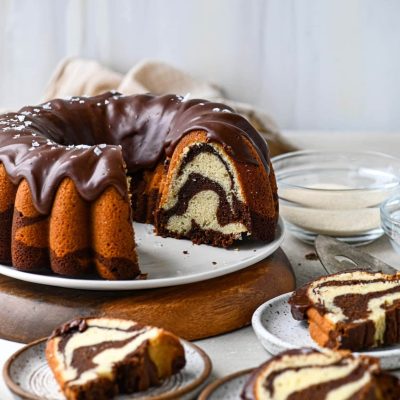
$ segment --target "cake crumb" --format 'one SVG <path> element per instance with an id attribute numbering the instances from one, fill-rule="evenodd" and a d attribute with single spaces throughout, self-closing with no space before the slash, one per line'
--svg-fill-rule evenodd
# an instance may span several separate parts
<path id="1" fill-rule="evenodd" d="M 212 264 L 215 265 L 218 263 L 214 261 L 213 262 L 212 260 Z"/>
<path id="2" fill-rule="evenodd" d="M 184 254 L 186 255 L 190 253 L 186 250 L 184 250 L 183 253 Z"/>
<path id="3" fill-rule="evenodd" d="M 312 252 L 311 253 L 307 253 L 305 256 L 305 259 L 308 260 L 314 261 L 318 260 L 318 257 L 316 253 Z"/>

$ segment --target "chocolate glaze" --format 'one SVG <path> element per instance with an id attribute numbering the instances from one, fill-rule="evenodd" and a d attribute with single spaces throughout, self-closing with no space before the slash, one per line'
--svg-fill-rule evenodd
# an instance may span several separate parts
<path id="1" fill-rule="evenodd" d="M 51 339 L 57 336 L 62 336 L 69 335 L 75 332 L 83 332 L 89 327 L 99 327 L 103 329 L 108 329 L 105 327 L 92 324 L 90 326 L 87 322 L 93 319 L 98 319 L 95 317 L 80 317 L 82 318 L 77 318 L 67 322 L 60 327 L 54 330 L 49 339 Z M 144 328 L 144 325 L 135 322 L 132 326 L 127 329 L 123 329 L 115 327 L 109 329 L 116 330 L 127 332 L 132 332 L 140 330 Z"/>
<path id="2" fill-rule="evenodd" d="M 79 318 L 68 322 L 64 324 L 60 327 L 54 330 L 49 338 L 50 339 L 54 338 L 58 336 L 62 336 L 69 335 L 75 332 L 84 332 L 88 327 L 86 320 L 87 319 L 81 318 Z"/>
<path id="3" fill-rule="evenodd" d="M 291 296 L 288 302 L 291 307 L 291 313 L 294 319 L 299 320 L 303 320 L 307 319 L 307 311 L 312 305 L 311 301 L 307 295 L 307 292 L 309 284 L 306 284 L 295 291 Z"/>
<path id="4" fill-rule="evenodd" d="M 11 113 L 0 116 L 0 160 L 4 165 L 11 180 L 15 185 L 23 178 L 27 179 L 35 206 L 40 213 L 49 214 L 56 190 L 64 177 L 71 177 L 84 200 L 92 202 L 109 186 L 113 185 L 122 196 L 127 196 L 127 188 L 124 161 L 129 174 L 148 168 L 153 168 L 166 157 L 170 157 L 180 139 L 189 132 L 196 130 L 206 131 L 208 140 L 219 143 L 239 162 L 259 164 L 246 146 L 246 140 L 252 142 L 267 172 L 269 163 L 267 143 L 244 117 L 234 113 L 232 109 L 222 104 L 199 100 L 184 101 L 182 97 L 171 95 L 158 96 L 148 95 L 123 96 L 115 92 L 110 92 L 94 97 L 74 97 L 68 100 L 57 99 L 35 107 L 25 107 L 17 113 Z M 103 144 L 108 146 L 95 146 Z"/>

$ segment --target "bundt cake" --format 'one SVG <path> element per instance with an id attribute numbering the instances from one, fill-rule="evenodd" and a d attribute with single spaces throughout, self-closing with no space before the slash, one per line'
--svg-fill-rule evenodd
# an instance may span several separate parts
<path id="1" fill-rule="evenodd" d="M 394 274 L 386 274 L 364 270 L 354 270 L 321 277 L 305 285 L 294 292 L 289 301 L 293 317 L 298 320 L 308 320 L 311 337 L 321 346 L 337 349 L 347 349 L 355 351 L 383 345 L 392 345 L 400 342 L 400 273 Z"/>
<path id="2" fill-rule="evenodd" d="M 379 360 L 371 357 L 363 356 L 355 357 L 350 352 L 336 351 L 327 351 L 321 352 L 317 350 L 304 348 L 291 350 L 279 354 L 263 364 L 252 373 L 242 393 L 242 399 L 247 400 L 398 400 L 400 396 L 400 381 L 396 377 L 381 371 L 379 364 Z"/>
<path id="3" fill-rule="evenodd" d="M 185 366 L 185 352 L 180 340 L 173 334 L 162 329 L 141 325 L 129 320 L 105 318 L 83 318 L 71 321 L 56 329 L 47 341 L 46 350 L 46 358 L 51 369 L 64 394 L 68 400 L 108 400 L 119 394 L 146 390 L 151 386 L 157 386 L 165 379 L 178 372 Z"/>
<path id="4" fill-rule="evenodd" d="M 236 240 L 249 237 L 265 241 L 273 240 L 278 217 L 277 189 L 266 142 L 247 120 L 225 105 L 201 100 L 190 100 L 174 95 L 155 96 L 151 95 L 124 96 L 114 91 L 94 97 L 76 97 L 54 100 L 38 106 L 22 108 L 19 112 L 0 115 L 0 262 L 25 271 L 52 271 L 59 274 L 73 276 L 92 271 L 93 264 L 100 277 L 107 279 L 132 279 L 140 275 L 131 220 L 154 224 L 157 235 L 190 239 L 194 242 L 228 247 Z"/>

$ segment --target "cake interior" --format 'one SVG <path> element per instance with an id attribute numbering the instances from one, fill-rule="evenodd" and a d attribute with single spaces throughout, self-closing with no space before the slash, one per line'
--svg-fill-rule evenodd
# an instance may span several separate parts
<path id="1" fill-rule="evenodd" d="M 67 397 L 73 399 L 108 399 L 119 393 L 129 393 L 144 390 L 151 386 L 158 385 L 165 379 L 178 372 L 185 364 L 184 350 L 178 338 L 168 332 L 158 328 L 143 326 L 132 321 L 108 318 L 91 318 L 73 321 L 54 333 L 47 343 L 46 356 L 56 378 Z"/>

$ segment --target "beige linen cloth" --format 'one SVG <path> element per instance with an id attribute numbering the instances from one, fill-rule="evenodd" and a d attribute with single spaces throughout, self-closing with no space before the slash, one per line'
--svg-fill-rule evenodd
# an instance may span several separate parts
<path id="1" fill-rule="evenodd" d="M 96 95 L 109 90 L 116 90 L 124 94 L 136 94 L 147 93 L 162 94 L 171 93 L 186 96 L 190 98 L 201 98 L 228 104 L 238 112 L 246 116 L 249 120 L 266 138 L 269 144 L 270 150 L 272 156 L 293 150 L 295 148 L 281 136 L 276 125 L 271 118 L 261 111 L 247 104 L 241 103 L 224 98 L 221 90 L 218 86 L 202 81 L 197 80 L 186 73 L 165 63 L 152 60 L 143 60 L 134 66 L 124 75 L 118 73 L 93 60 L 74 58 L 68 58 L 61 62 L 51 78 L 42 100 L 47 101 L 54 98 L 76 95 Z"/>

